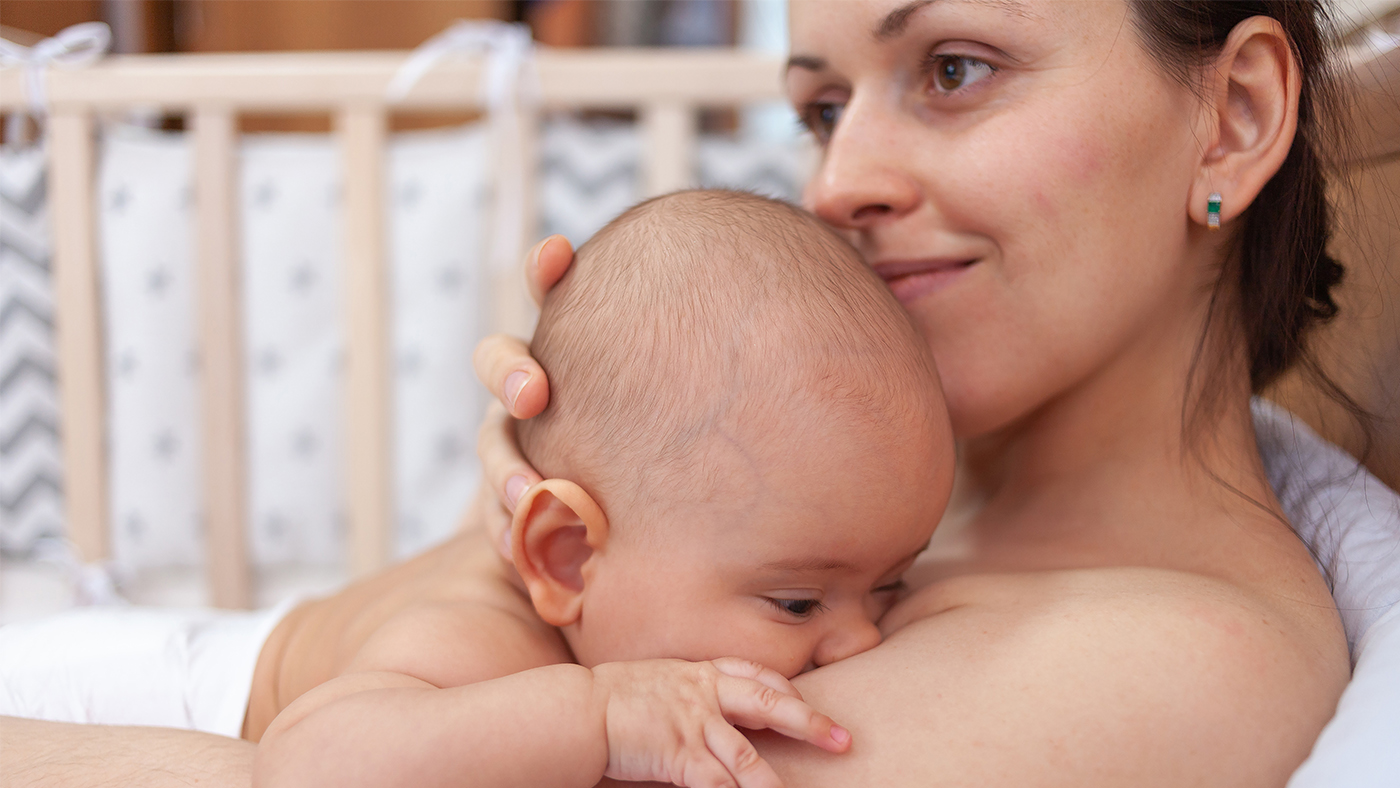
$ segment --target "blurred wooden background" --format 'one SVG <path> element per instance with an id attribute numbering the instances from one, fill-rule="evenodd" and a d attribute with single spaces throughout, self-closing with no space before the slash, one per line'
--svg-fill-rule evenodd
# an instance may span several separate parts
<path id="1" fill-rule="evenodd" d="M 494 19 L 529 23 L 536 41 L 555 47 L 700 45 L 723 46 L 735 43 L 738 21 L 737 0 L 0 0 L 0 22 L 7 36 L 22 43 L 54 34 L 68 26 L 87 21 L 105 21 L 113 28 L 113 53 L 284 51 L 412 49 L 459 19 Z M 238 119 L 241 131 L 329 131 L 328 116 L 248 115 Z M 394 130 L 461 124 L 472 118 L 462 114 L 395 114 L 390 123 Z M 165 126 L 179 128 L 180 119 L 168 119 Z"/>

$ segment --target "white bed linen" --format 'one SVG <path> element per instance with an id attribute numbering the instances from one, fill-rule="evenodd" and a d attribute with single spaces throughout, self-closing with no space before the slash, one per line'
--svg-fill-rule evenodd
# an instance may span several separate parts
<path id="1" fill-rule="evenodd" d="M 1360 467 L 1354 458 L 1320 438 L 1292 415 L 1264 401 L 1255 401 L 1255 419 L 1261 452 L 1270 480 L 1297 533 L 1310 545 L 1321 569 L 1333 582 L 1333 591 L 1346 632 L 1354 666 L 1353 677 L 1340 700 L 1336 714 L 1317 741 L 1310 756 L 1289 781 L 1288 788 L 1393 788 L 1400 783 L 1400 605 L 1400 497 Z"/>

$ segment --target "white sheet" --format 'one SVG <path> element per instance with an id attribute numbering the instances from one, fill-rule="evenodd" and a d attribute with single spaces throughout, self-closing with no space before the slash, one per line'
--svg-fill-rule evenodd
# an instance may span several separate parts
<path id="1" fill-rule="evenodd" d="M 1287 412 L 1262 401 L 1255 401 L 1255 420 L 1261 451 L 1269 477 L 1296 531 L 1312 548 L 1320 568 L 1330 578 L 1351 649 L 1354 671 L 1333 718 L 1317 741 L 1310 756 L 1291 778 L 1288 788 L 1391 788 L 1400 783 L 1400 650 L 1400 522 L 1400 497 L 1358 466 L 1355 459 L 1321 439 Z"/>

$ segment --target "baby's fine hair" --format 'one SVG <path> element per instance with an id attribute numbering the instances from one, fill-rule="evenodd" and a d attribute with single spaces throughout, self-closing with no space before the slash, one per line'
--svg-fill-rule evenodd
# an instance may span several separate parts
<path id="1" fill-rule="evenodd" d="M 695 190 L 653 198 L 626 211 L 580 247 L 570 270 L 546 297 L 530 350 L 548 374 L 551 401 L 543 414 L 519 424 L 519 442 L 526 456 L 545 477 L 568 478 L 585 486 L 606 509 L 619 497 L 632 497 L 656 484 L 704 484 L 694 453 L 699 440 L 722 425 L 793 424 L 793 414 L 810 410 L 812 419 L 847 418 L 887 422 L 901 418 L 931 418 L 942 403 L 927 346 L 898 302 L 850 245 L 813 215 L 783 202 L 736 191 Z"/>

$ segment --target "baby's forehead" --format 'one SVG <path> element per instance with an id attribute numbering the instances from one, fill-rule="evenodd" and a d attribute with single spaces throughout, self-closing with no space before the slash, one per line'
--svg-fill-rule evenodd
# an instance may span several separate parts
<path id="1" fill-rule="evenodd" d="M 863 481 L 866 468 L 883 468 L 893 453 L 888 446 L 897 437 L 936 439 L 936 430 L 923 419 L 901 419 L 864 408 L 827 389 L 850 391 L 860 376 L 858 371 L 837 370 L 787 359 L 776 361 L 763 351 L 743 350 L 752 363 L 736 365 L 734 379 L 718 380 L 688 391 L 694 381 L 678 382 L 648 395 L 660 399 L 675 397 L 685 405 L 668 413 L 670 423 L 650 451 L 633 461 L 649 471 L 644 485 L 666 499 L 695 507 L 747 507 L 761 498 L 779 496 L 796 482 L 839 488 Z M 628 462 L 618 455 L 611 464 Z"/>
<path id="2" fill-rule="evenodd" d="M 700 432 L 679 451 L 658 453 L 650 457 L 626 496 L 663 522 L 673 523 L 713 539 L 745 539 L 761 531 L 775 543 L 789 537 L 794 545 L 812 544 L 812 538 L 825 532 L 872 532 L 903 517 L 910 503 L 939 498 L 940 490 L 933 477 L 943 435 L 935 428 L 933 419 L 887 420 L 859 413 L 853 408 L 809 408 L 799 399 L 774 398 L 735 408 Z M 769 522 L 791 522 L 798 525 L 788 537 L 763 528 Z"/>

